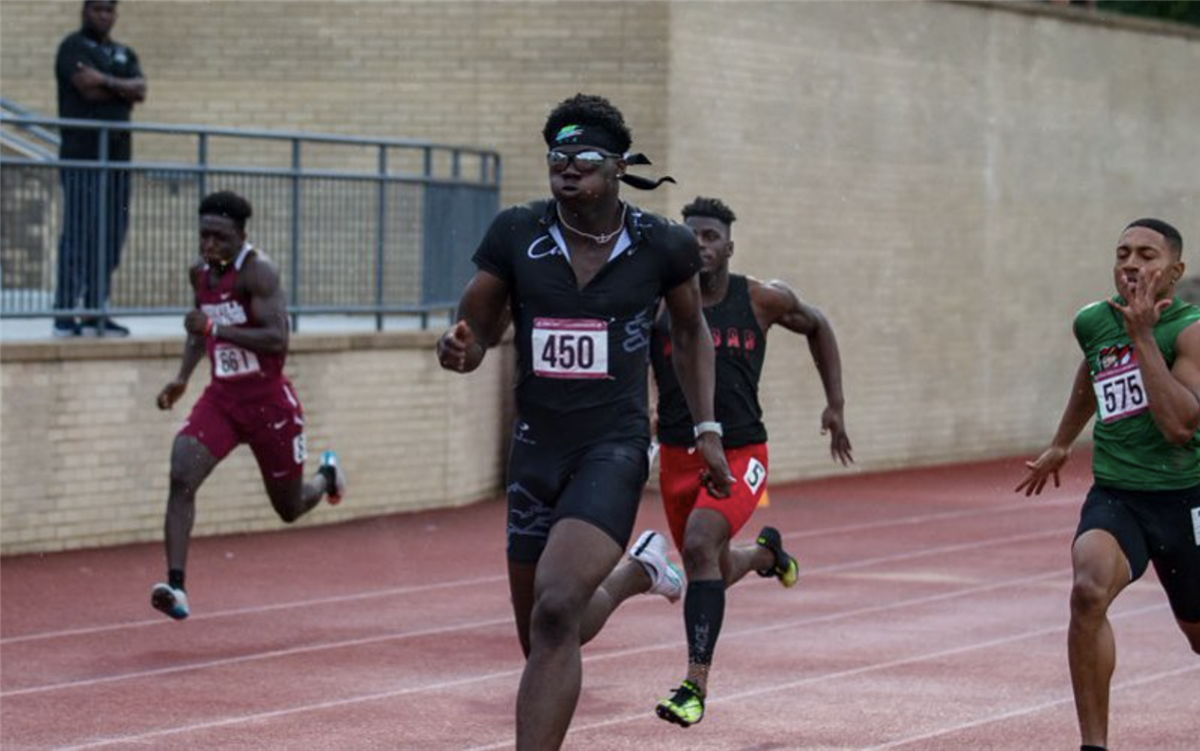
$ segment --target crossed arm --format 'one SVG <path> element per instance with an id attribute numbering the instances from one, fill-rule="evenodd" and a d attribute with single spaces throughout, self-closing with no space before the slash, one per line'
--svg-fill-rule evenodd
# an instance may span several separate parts
<path id="1" fill-rule="evenodd" d="M 147 86 L 144 77 L 121 78 L 104 73 L 82 62 L 77 62 L 75 71 L 70 80 L 73 85 L 84 99 L 90 102 L 102 102 L 121 99 L 132 104 L 143 102 L 146 98 Z"/>

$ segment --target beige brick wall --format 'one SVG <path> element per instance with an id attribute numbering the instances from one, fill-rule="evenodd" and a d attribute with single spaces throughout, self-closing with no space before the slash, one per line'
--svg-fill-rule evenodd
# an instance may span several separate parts
<path id="1" fill-rule="evenodd" d="M 682 185 L 669 192 L 673 208 L 699 193 L 724 196 L 737 211 L 735 268 L 767 278 L 781 277 L 830 315 L 842 342 L 849 428 L 863 469 L 1030 452 L 1051 437 L 1079 357 L 1069 330 L 1074 310 L 1111 292 L 1111 253 L 1124 222 L 1145 215 L 1161 216 L 1181 228 L 1191 260 L 1200 242 L 1200 91 L 1192 76 L 1200 66 L 1200 35 L 1162 36 L 1135 26 L 1071 22 L 1077 13 L 1024 14 L 962 4 L 924 3 L 696 3 L 672 5 L 669 158 Z M 773 336 L 763 388 L 776 479 L 830 471 L 826 442 L 816 431 L 823 397 L 803 343 L 779 331 Z"/>
<path id="2" fill-rule="evenodd" d="M 207 361 L 196 371 L 187 393 L 170 414 L 154 407 L 154 395 L 177 373 L 182 341 L 174 340 L 3 345 L 0 372 L 2 474 L 0 478 L 0 548 L 5 553 L 62 549 L 160 539 L 173 436 L 208 382 Z M 296 524 L 321 524 L 402 511 L 463 504 L 499 494 L 510 415 L 511 348 L 494 349 L 479 372 L 461 378 L 444 373 L 431 355 L 437 334 L 430 332 L 392 332 L 383 334 L 295 335 L 287 370 L 305 407 L 311 472 L 322 450 L 336 448 L 351 479 L 353 493 L 338 508 L 322 505 Z M 217 468 L 199 492 L 196 535 L 271 529 L 283 526 L 270 508 L 252 453 L 242 446 Z"/>
<path id="3" fill-rule="evenodd" d="M 139 50 L 150 80 L 150 97 L 137 119 L 419 138 L 499 149 L 504 159 L 504 204 L 527 200 L 546 192 L 540 129 L 549 107 L 579 90 L 606 94 L 624 109 L 638 146 L 681 184 L 631 198 L 651 210 L 673 212 L 697 193 L 720 195 L 738 210 L 736 270 L 785 280 L 832 317 L 842 344 L 851 435 L 863 470 L 1035 451 L 1050 436 L 1061 410 L 1076 359 L 1068 323 L 1078 306 L 1110 293 L 1111 247 L 1124 222 L 1141 215 L 1159 215 L 1180 227 L 1191 259 L 1200 237 L 1200 92 L 1191 75 L 1200 67 L 1200 34 L 1026 4 L 770 2 L 139 2 L 122 5 L 118 36 Z M 175 423 L 140 405 L 125 418 L 94 403 L 146 404 L 175 365 L 173 355 L 28 363 L 3 348 L 3 550 L 52 545 L 70 513 L 98 517 L 72 521 L 71 545 L 157 537 L 168 447 Z M 471 419 L 456 408 L 470 390 L 437 372 L 426 348 L 410 351 L 385 337 L 387 350 L 297 353 L 292 365 L 312 418 L 312 448 L 327 439 L 345 443 L 363 505 L 318 512 L 311 523 L 432 503 L 464 501 L 500 491 L 500 438 L 476 444 Z M 817 427 L 822 395 L 802 340 L 776 332 L 764 384 L 776 481 L 835 471 Z M 5 0 L 0 11 L 0 83 L 6 96 L 53 113 L 52 59 L 57 40 L 77 22 L 78 3 Z M 248 456 L 238 455 L 205 492 L 203 533 L 274 525 Z M 466 442 L 457 455 L 437 458 L 437 443 L 392 444 L 391 434 L 409 431 L 413 414 L 429 420 L 421 432 Z M 477 409 L 498 425 L 504 369 L 475 376 Z M 468 468 L 487 458 L 470 482 L 450 484 L 419 471 L 430 466 Z M 338 399 L 370 399 L 371 384 L 387 396 L 387 409 L 340 410 Z M 351 391 L 332 376 L 349 365 L 362 385 Z M 88 534 L 127 517 L 123 530 Z M 138 150 L 166 148 L 142 138 Z"/>

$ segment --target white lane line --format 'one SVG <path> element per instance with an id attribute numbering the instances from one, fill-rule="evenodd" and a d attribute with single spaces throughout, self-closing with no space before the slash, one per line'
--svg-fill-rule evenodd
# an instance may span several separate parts
<path id="1" fill-rule="evenodd" d="M 409 639 L 501 625 L 511 623 L 511 618 L 499 618 L 439 627 L 410 632 L 374 636 L 278 650 L 274 650 L 227 658 L 81 680 L 37 686 L 0 692 L 0 697 L 7 698 L 74 688 L 88 687 L 120 681 L 207 669 L 314 652 L 362 646 L 389 641 Z"/>
<path id="2" fill-rule="evenodd" d="M 143 733 L 99 739 L 69 748 L 90 748 L 123 743 L 132 743 L 159 737 L 307 712 L 328 707 L 381 700 L 426 691 L 433 691 L 488 681 L 500 677 L 519 676 L 523 668 L 517 668 L 441 683 L 374 693 L 319 703 L 299 705 L 288 708 L 150 731 Z M 1029 583 L 1053 577 L 1065 576 L 1069 568 L 962 589 L 956 592 L 923 597 L 820 616 L 809 617 L 752 628 L 736 630 L 721 635 L 724 640 L 758 635 L 766 632 L 859 617 L 865 615 L 900 609 Z M 661 650 L 678 648 L 680 642 L 673 640 L 655 644 L 585 656 L 582 662 L 587 663 L 623 658 Z M 628 720 L 644 717 L 644 713 L 628 716 Z"/>
<path id="3" fill-rule="evenodd" d="M 342 595 L 215 611 L 189 616 L 188 623 L 271 612 L 286 609 L 339 604 L 367 599 L 406 595 L 431 591 L 507 581 L 506 575 L 496 575 L 428 584 L 407 586 Z M 110 631 L 153 626 L 180 626 L 163 616 L 141 621 L 120 623 L 36 633 L 0 639 L 0 645 L 64 637 L 96 634 Z"/>
<path id="4" fill-rule="evenodd" d="M 212 668 L 277 657 L 282 657 L 420 636 L 433 635 L 465 629 L 488 627 L 509 620 L 502 618 L 428 629 L 424 631 L 385 635 L 303 646 L 222 659 L 66 682 L 46 684 L 18 689 L 0 691 L 0 698 L 96 685 L 151 676 Z M 819 573 L 866 568 L 879 564 L 915 559 L 968 549 L 972 550 L 1059 535 L 1060 530 L 1027 534 L 925 549 L 919 551 L 859 560 L 855 562 L 810 570 Z M 1059 572 L 1026 577 L 1030 581 L 1059 576 Z M 806 618 L 796 622 L 787 622 L 784 627 L 792 623 L 803 624 L 822 622 Z M 875 612 L 879 606 L 873 606 L 856 612 Z M 937 601 L 948 593 L 931 596 L 930 601 Z M 763 586 L 772 584 L 768 579 L 757 583 Z M 776 626 L 766 626 L 765 631 L 776 630 Z M 837 613 L 834 618 L 844 617 L 843 613 Z"/>
<path id="5" fill-rule="evenodd" d="M 1063 632 L 1068 628 L 1064 625 L 1046 627 L 933 652 L 896 659 L 787 682 L 775 683 L 710 699 L 707 705 L 735 702 L 833 680 L 942 659 L 967 653 Z M 644 719 L 648 716 L 644 710 L 637 713 L 573 727 L 568 731 L 568 735 Z M 1130 610 L 1110 615 L 1110 619 L 1119 619 L 1142 615 L 1166 609 L 1167 605 L 1163 603 Z M 468 751 L 482 751 L 512 746 L 511 741 L 483 746 L 473 747 Z"/>
<path id="6" fill-rule="evenodd" d="M 387 691 L 305 705 L 303 708 L 291 708 L 204 722 L 140 734 L 99 740 L 76 745 L 58 747 L 60 751 L 95 748 L 117 744 L 134 743 L 164 736 L 204 730 L 249 722 L 260 721 L 293 714 L 299 711 L 307 712 L 338 707 L 365 702 L 392 698 L 419 691 L 451 689 L 484 680 L 506 677 L 515 677 L 521 675 L 522 669 L 513 669 L 479 676 L 452 680 L 429 685 Z"/>
<path id="7" fill-rule="evenodd" d="M 903 525 L 916 525 L 926 523 L 987 516 L 1012 512 L 1026 512 L 1038 508 L 1066 506 L 1082 506 L 1082 499 L 1066 499 L 1058 501 L 1034 500 L 1000 506 L 990 507 L 984 510 L 970 509 L 936 512 L 890 520 L 866 522 L 787 533 L 784 539 L 819 537 L 835 534 L 850 533 Z"/>
<path id="8" fill-rule="evenodd" d="M 1038 713 L 1055 707 L 1074 703 L 1073 695 L 1067 695 L 1058 699 L 1024 707 L 1017 708 L 1001 713 L 954 725 L 941 728 L 921 734 L 895 740 L 881 745 L 871 747 L 865 751 L 876 751 L 904 746 L 997 722 Z M 1111 687 L 1112 692 L 1130 689 L 1193 672 L 1200 671 L 1200 664 L 1146 675 L 1131 679 L 1114 682 Z"/>
<path id="9" fill-rule="evenodd" d="M 190 616 L 188 622 L 195 622 L 259 614 L 287 609 L 312 607 L 377 598 L 406 595 L 445 589 L 506 581 L 506 575 L 498 575 L 362 592 L 358 593 L 207 612 Z M 896 526 L 905 526 L 956 519 L 982 517 L 1029 509 L 1031 501 L 986 509 L 939 512 L 878 521 L 784 533 L 785 539 L 799 539 L 857 532 Z M 178 626 L 164 616 L 145 620 L 33 633 L 0 639 L 0 645 L 94 634 L 136 628 Z M 1037 502 L 1040 507 L 1079 504 L 1074 500 L 1053 502 Z"/>

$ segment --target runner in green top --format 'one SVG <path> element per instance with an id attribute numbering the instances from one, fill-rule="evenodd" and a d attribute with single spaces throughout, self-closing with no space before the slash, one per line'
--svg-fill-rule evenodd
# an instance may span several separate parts
<path id="1" fill-rule="evenodd" d="M 1083 749 L 1104 749 L 1107 741 L 1109 687 L 1115 664 L 1115 642 L 1106 612 L 1119 593 L 1153 564 L 1179 624 L 1195 653 L 1200 654 L 1200 444 L 1195 436 L 1200 425 L 1200 324 L 1200 309 L 1175 298 L 1175 288 L 1184 272 L 1181 235 L 1173 226 L 1156 219 L 1138 219 L 1125 228 L 1115 252 L 1114 280 L 1118 296 L 1090 305 L 1076 315 L 1074 330 L 1084 355 L 1066 408 L 1050 447 L 1027 465 L 1030 474 L 1015 488 L 1027 495 L 1040 494 L 1051 477 L 1057 487 L 1072 444 L 1094 416 L 1094 484 L 1085 501 L 1072 549 L 1073 579 L 1068 654 Z"/>

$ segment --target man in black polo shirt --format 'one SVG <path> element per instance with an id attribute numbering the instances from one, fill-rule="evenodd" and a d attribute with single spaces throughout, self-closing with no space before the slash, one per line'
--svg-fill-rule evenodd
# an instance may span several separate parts
<path id="1" fill-rule="evenodd" d="M 678 598 L 679 576 L 659 558 L 618 563 L 631 534 L 648 470 L 649 437 L 647 370 L 651 327 L 659 301 L 664 299 L 675 323 L 672 332 L 678 375 L 692 415 L 707 482 L 715 495 L 728 496 L 731 480 L 713 411 L 714 370 L 712 341 L 700 307 L 698 246 L 690 230 L 619 200 L 619 183 L 648 188 L 659 184 L 626 174 L 627 165 L 648 163 L 644 157 L 627 153 L 632 141 L 621 112 L 602 97 L 579 95 L 556 106 L 543 129 L 553 199 L 508 209 L 495 218 L 473 259 L 479 269 L 464 291 L 458 307 L 459 322 L 438 340 L 441 367 L 458 372 L 473 372 L 512 318 L 518 359 L 516 394 L 518 410 L 508 468 L 508 565 L 510 589 L 520 641 L 527 660 L 518 695 L 516 731 L 518 750 L 559 748 L 567 731 L 582 685 L 580 644 L 593 636 L 622 599 L 647 589 Z M 615 567 L 627 574 L 628 586 L 621 591 L 600 584 Z"/>
<path id="2" fill-rule="evenodd" d="M 112 274 L 117 266 L 128 224 L 131 178 L 126 170 L 63 167 L 60 174 L 64 208 L 55 309 L 72 310 L 82 302 L 84 308 L 99 308 L 107 304 Z M 128 122 L 134 105 L 145 100 L 146 84 L 135 51 L 109 37 L 117 16 L 116 1 L 87 0 L 83 3 L 81 29 L 67 36 L 59 46 L 55 62 L 59 117 Z M 66 160 L 101 161 L 101 130 L 64 127 L 61 132 L 60 158 Z M 129 330 L 106 318 L 90 318 L 83 321 L 64 315 L 55 318 L 55 336 L 79 336 L 87 326 L 100 335 L 127 336 Z M 112 130 L 107 139 L 107 162 L 129 162 L 132 154 L 131 137 L 128 130 Z"/>

